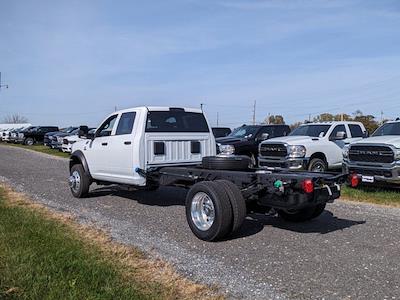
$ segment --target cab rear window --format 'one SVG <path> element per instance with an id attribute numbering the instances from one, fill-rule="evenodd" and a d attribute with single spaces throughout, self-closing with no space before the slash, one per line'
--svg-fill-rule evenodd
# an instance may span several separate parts
<path id="1" fill-rule="evenodd" d="M 148 113 L 146 125 L 146 132 L 209 132 L 208 126 L 204 116 L 202 113 L 197 113 L 181 111 L 151 111 Z"/>

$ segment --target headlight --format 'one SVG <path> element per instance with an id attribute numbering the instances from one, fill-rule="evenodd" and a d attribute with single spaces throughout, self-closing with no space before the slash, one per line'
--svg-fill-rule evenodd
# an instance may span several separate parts
<path id="1" fill-rule="evenodd" d="M 398 160 L 400 160 L 400 149 L 396 149 L 395 155 L 395 159 Z"/>
<path id="2" fill-rule="evenodd" d="M 232 145 L 219 145 L 220 154 L 227 155 L 231 155 L 235 153 L 235 147 Z"/>
<path id="3" fill-rule="evenodd" d="M 300 158 L 305 157 L 306 153 L 306 149 L 304 146 L 298 145 L 290 145 L 292 146 L 288 146 L 288 156 L 292 158 Z"/>
<path id="4" fill-rule="evenodd" d="M 349 157 L 349 150 L 350 148 L 347 144 L 342 150 L 342 154 L 344 159 L 350 158 Z"/>

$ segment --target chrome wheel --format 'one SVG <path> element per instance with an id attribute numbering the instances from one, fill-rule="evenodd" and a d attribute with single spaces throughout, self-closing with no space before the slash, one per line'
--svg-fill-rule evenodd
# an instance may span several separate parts
<path id="1" fill-rule="evenodd" d="M 79 172 L 77 171 L 73 171 L 73 172 L 69 178 L 69 185 L 71 189 L 74 193 L 79 193 L 80 189 L 81 182 L 81 178 Z"/>
<path id="2" fill-rule="evenodd" d="M 325 170 L 325 165 L 322 163 L 318 163 L 318 162 L 314 164 L 313 165 L 311 169 L 312 172 L 324 172 Z"/>
<path id="3" fill-rule="evenodd" d="M 192 200 L 191 207 L 191 217 L 193 222 L 198 229 L 204 231 L 210 229 L 213 224 L 215 216 L 215 212 L 214 205 L 210 197 L 206 193 L 202 192 L 197 192 Z"/>

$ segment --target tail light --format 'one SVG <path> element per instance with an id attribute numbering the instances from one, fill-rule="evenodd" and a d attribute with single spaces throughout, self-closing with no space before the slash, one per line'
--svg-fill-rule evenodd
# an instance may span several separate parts
<path id="1" fill-rule="evenodd" d="M 302 182 L 302 188 L 305 193 L 309 194 L 313 192 L 314 190 L 314 184 L 312 180 L 311 179 L 307 179 Z"/>
<path id="2" fill-rule="evenodd" d="M 358 186 L 359 184 L 359 176 L 355 173 L 354 173 L 349 176 L 350 186 L 354 188 Z"/>

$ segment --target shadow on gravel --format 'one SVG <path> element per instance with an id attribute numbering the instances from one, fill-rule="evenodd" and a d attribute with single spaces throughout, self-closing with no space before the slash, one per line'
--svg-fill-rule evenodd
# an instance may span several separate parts
<path id="1" fill-rule="evenodd" d="M 361 225 L 366 223 L 366 221 L 359 221 L 339 218 L 333 215 L 331 211 L 326 211 L 317 218 L 307 222 L 299 223 L 294 223 L 285 221 L 277 216 L 269 216 L 261 214 L 253 214 L 249 215 L 241 229 L 233 238 L 238 238 L 252 235 L 262 230 L 265 226 L 269 226 L 301 233 L 317 233 L 324 234 L 348 228 L 357 225 Z"/>
<path id="2" fill-rule="evenodd" d="M 301 233 L 317 233 L 324 234 L 348 228 L 357 225 L 361 225 L 366 223 L 366 221 L 361 221 L 338 218 L 331 212 L 327 210 L 317 218 L 307 222 L 299 223 L 293 223 L 285 221 L 276 215 L 252 214 L 248 215 L 241 228 L 237 233 L 226 239 L 235 239 L 250 236 L 256 234 L 269 226 Z M 156 206 L 184 206 L 187 192 L 185 189 L 170 187 L 162 187 L 157 190 L 152 192 L 139 190 L 131 191 L 122 190 L 114 186 L 104 187 L 93 189 L 88 197 L 115 196 L 132 200 L 145 205 Z"/>
<path id="3" fill-rule="evenodd" d="M 94 189 L 90 191 L 88 198 L 92 198 L 106 196 L 114 196 L 121 197 L 132 200 L 136 201 L 141 204 L 153 206 L 178 206 L 176 205 L 184 206 L 187 192 L 185 189 L 178 188 L 172 187 L 161 187 L 155 191 L 151 191 L 137 190 L 131 191 L 123 190 L 115 186 L 108 186 Z"/>

